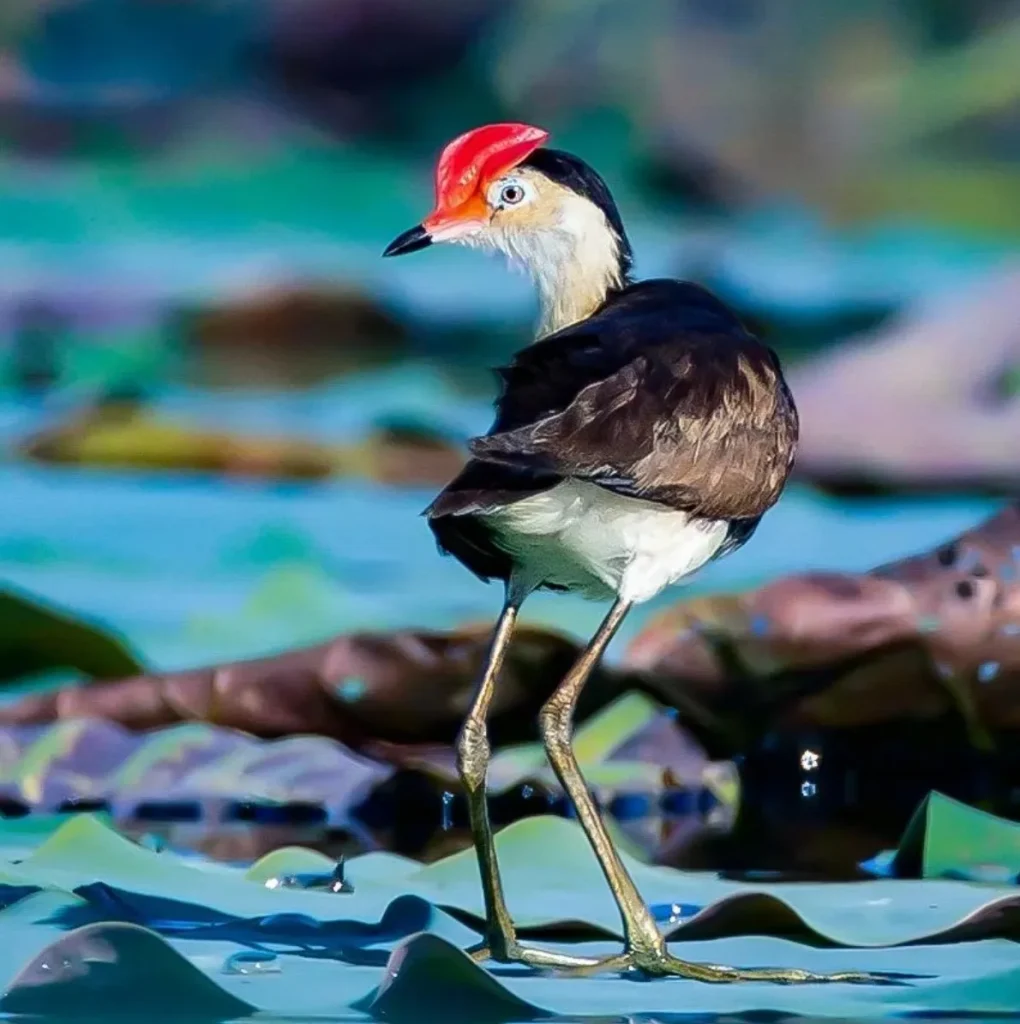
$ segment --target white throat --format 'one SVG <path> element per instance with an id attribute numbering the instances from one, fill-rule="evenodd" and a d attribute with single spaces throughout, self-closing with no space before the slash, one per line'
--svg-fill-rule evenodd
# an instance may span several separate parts
<path id="1" fill-rule="evenodd" d="M 578 195 L 568 194 L 562 198 L 558 223 L 553 226 L 523 230 L 506 228 L 496 243 L 534 278 L 539 295 L 540 313 L 537 335 L 542 337 L 586 318 L 604 301 L 609 291 L 623 286 L 620 262 L 620 240 L 597 205 Z"/>

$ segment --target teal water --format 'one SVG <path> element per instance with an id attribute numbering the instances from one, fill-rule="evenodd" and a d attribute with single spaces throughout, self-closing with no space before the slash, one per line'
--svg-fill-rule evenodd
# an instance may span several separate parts
<path id="1" fill-rule="evenodd" d="M 420 513 L 433 492 L 346 481 L 310 485 L 228 481 L 198 474 L 120 472 L 7 464 L 0 468 L 0 579 L 108 624 L 128 638 L 146 660 L 161 668 L 177 668 L 211 660 L 254 656 L 291 645 L 316 641 L 342 630 L 416 626 L 441 628 L 495 613 L 500 595 L 438 553 Z M 991 500 L 966 498 L 839 502 L 795 485 L 743 551 L 706 569 L 687 590 L 693 592 L 744 587 L 782 573 L 812 569 L 859 570 L 926 548 L 974 523 L 996 507 Z M 408 366 L 354 378 L 311 393 L 250 396 L 167 390 L 153 405 L 156 413 L 200 425 L 339 440 L 357 437 L 379 419 L 396 413 L 420 415 L 462 437 L 486 428 L 490 415 L 487 400 L 462 398 L 437 377 Z M 569 597 L 539 594 L 526 607 L 530 619 L 578 632 L 594 629 L 602 607 Z M 44 412 L 0 403 L 0 441 L 10 442 L 43 422 Z M 624 637 L 640 627 L 645 611 L 628 622 Z M 653 608 L 677 599 L 673 593 L 661 596 Z"/>

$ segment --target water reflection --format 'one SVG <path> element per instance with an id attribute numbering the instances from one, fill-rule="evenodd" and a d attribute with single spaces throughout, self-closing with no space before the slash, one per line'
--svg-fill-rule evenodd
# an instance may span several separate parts
<path id="1" fill-rule="evenodd" d="M 610 804 L 619 832 L 650 861 L 681 868 L 722 872 L 730 877 L 841 880 L 866 877 L 858 865 L 897 845 L 914 810 L 933 788 L 1006 817 L 1020 818 L 1020 791 L 1009 781 L 1020 776 L 1020 755 L 1006 751 L 993 757 L 969 749 L 957 726 L 914 724 L 908 746 L 902 729 L 861 729 L 858 734 L 767 737 L 738 760 L 740 801 L 738 810 L 686 791 L 629 795 Z M 337 827 L 314 823 L 230 822 L 215 826 L 194 822 L 136 822 L 129 831 L 153 849 L 189 850 L 224 861 L 246 864 L 283 845 L 300 845 L 325 853 L 338 864 L 332 872 L 287 875 L 276 880 L 279 885 L 342 893 L 350 890 L 343 861 L 358 853 L 381 849 L 429 862 L 470 846 L 465 798 L 420 774 L 406 771 L 354 812 L 349 826 Z M 529 782 L 491 797 L 491 816 L 496 829 L 529 816 L 567 813 L 565 802 Z"/>

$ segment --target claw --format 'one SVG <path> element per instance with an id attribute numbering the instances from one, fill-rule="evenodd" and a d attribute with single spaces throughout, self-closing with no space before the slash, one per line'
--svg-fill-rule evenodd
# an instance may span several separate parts
<path id="1" fill-rule="evenodd" d="M 673 956 L 664 950 L 648 953 L 627 952 L 600 959 L 577 957 L 515 944 L 499 962 L 519 962 L 534 967 L 555 969 L 567 977 L 590 977 L 605 973 L 634 971 L 649 977 L 677 977 L 712 984 L 732 984 L 742 982 L 763 982 L 777 984 L 864 984 L 885 985 L 902 983 L 908 977 L 849 971 L 821 974 L 793 968 L 739 968 L 689 962 Z M 468 953 L 477 964 L 491 958 L 489 947 L 480 947 Z"/>

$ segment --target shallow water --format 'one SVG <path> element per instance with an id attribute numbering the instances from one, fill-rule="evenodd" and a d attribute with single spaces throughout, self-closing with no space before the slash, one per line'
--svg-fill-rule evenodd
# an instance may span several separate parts
<path id="1" fill-rule="evenodd" d="M 0 468 L 0 579 L 103 621 L 124 634 L 147 661 L 160 668 L 178 668 L 214 660 L 254 656 L 354 628 L 442 627 L 495 614 L 500 594 L 440 555 L 420 514 L 433 490 L 393 488 L 355 480 L 310 485 L 231 481 L 197 474 L 127 472 L 8 464 Z M 986 516 L 997 504 L 987 499 L 961 498 L 841 502 L 792 486 L 749 544 L 736 555 L 707 567 L 687 589 L 691 592 L 739 588 L 782 573 L 809 569 L 860 570 L 936 543 Z M 338 439 L 356 437 L 382 418 L 398 413 L 427 416 L 460 437 L 486 428 L 491 414 L 487 399 L 462 397 L 436 375 L 406 366 L 353 378 L 320 391 L 282 395 L 165 391 L 154 404 L 155 411 L 176 420 L 217 427 Z M 571 597 L 538 594 L 527 605 L 526 617 L 581 633 L 593 629 L 603 608 Z M 0 444 L 9 444 L 47 420 L 46 410 L 0 401 Z M 678 598 L 674 591 L 633 615 L 623 630 L 624 641 L 651 611 Z"/>

